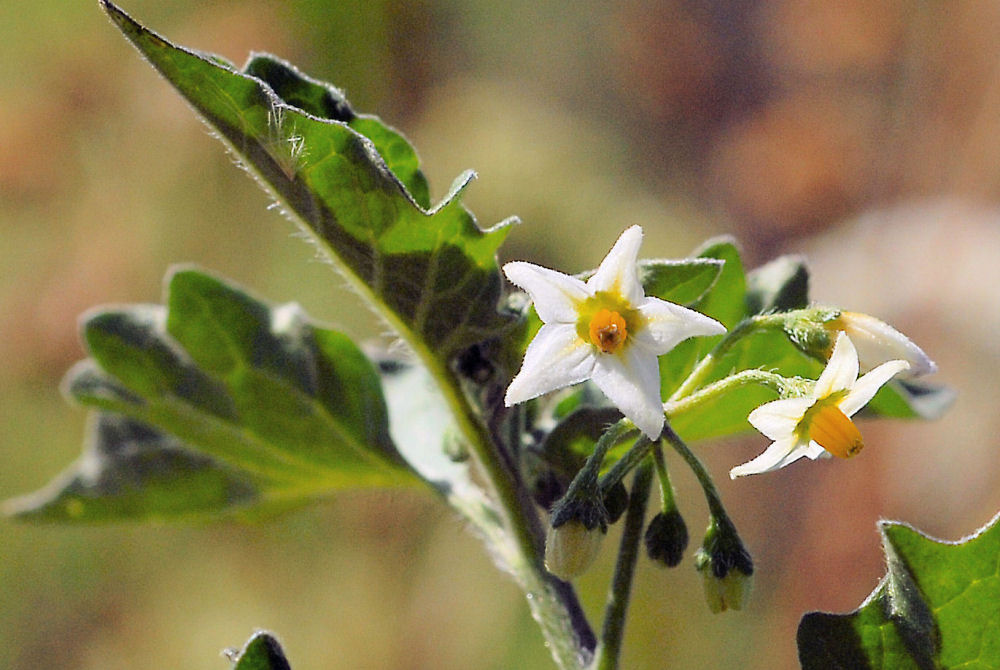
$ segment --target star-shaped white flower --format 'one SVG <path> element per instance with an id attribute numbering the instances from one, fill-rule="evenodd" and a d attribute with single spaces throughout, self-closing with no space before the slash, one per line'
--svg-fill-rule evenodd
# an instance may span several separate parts
<path id="1" fill-rule="evenodd" d="M 765 451 L 752 460 L 729 471 L 732 478 L 771 471 L 785 466 L 804 456 L 814 459 L 830 455 L 846 458 L 854 455 L 864 447 L 860 432 L 850 418 L 873 398 L 877 391 L 894 376 L 908 369 L 911 365 L 905 360 L 893 360 L 882 364 L 859 378 L 858 354 L 851 340 L 844 332 L 840 332 L 827 365 L 816 382 L 810 396 L 781 399 L 763 404 L 752 411 L 748 417 L 750 423 L 773 442 Z"/>
<path id="2" fill-rule="evenodd" d="M 642 239 L 642 228 L 634 226 L 624 231 L 595 273 L 586 283 L 566 274 L 525 262 L 508 262 L 503 269 L 509 280 L 529 294 L 543 325 L 527 349 L 522 367 L 507 389 L 505 404 L 510 406 L 589 379 L 650 439 L 658 438 L 664 423 L 657 357 L 666 353 L 683 340 L 693 336 L 719 335 L 726 331 L 722 324 L 700 313 L 654 297 L 646 297 L 638 275 L 637 258 Z"/>

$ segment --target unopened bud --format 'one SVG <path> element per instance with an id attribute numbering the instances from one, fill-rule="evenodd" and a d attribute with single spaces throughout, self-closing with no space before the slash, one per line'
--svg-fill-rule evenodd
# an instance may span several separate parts
<path id="1" fill-rule="evenodd" d="M 628 505 L 629 496 L 625 485 L 619 480 L 604 496 L 603 501 L 608 517 L 608 524 L 615 524 L 625 511 Z"/>
<path id="2" fill-rule="evenodd" d="M 651 559 L 663 564 L 668 567 L 675 567 L 681 562 L 683 554 L 689 543 L 689 535 L 684 521 L 678 510 L 675 508 L 666 513 L 662 512 L 655 515 L 647 528 L 644 538 L 647 553 Z"/>
<path id="3" fill-rule="evenodd" d="M 924 351 L 903 334 L 881 320 L 866 314 L 826 308 L 810 308 L 786 313 L 782 315 L 783 329 L 791 341 L 803 352 L 825 363 L 831 354 L 839 332 L 845 332 L 854 344 L 858 354 L 861 371 L 865 372 L 891 360 L 906 360 L 911 366 L 903 375 L 913 377 L 935 372 L 937 367 Z"/>
<path id="4" fill-rule="evenodd" d="M 546 539 L 545 552 L 545 568 L 558 578 L 568 581 L 582 574 L 592 565 L 598 554 L 605 532 L 599 527 L 588 528 L 579 520 L 570 520 L 557 527 L 550 526 Z"/>
<path id="5" fill-rule="evenodd" d="M 720 524 L 714 518 L 706 534 L 703 545 L 698 551 L 695 558 L 695 567 L 703 576 L 706 600 L 710 610 L 714 613 L 720 613 L 728 609 L 741 610 L 749 596 L 752 585 L 753 565 L 752 560 L 728 519 Z"/>
<path id="6" fill-rule="evenodd" d="M 889 360 L 904 360 L 911 365 L 902 375 L 912 377 L 933 373 L 937 370 L 937 366 L 924 351 L 907 337 L 888 324 L 867 314 L 843 311 L 837 317 L 827 322 L 824 327 L 833 332 L 845 331 L 857 350 L 861 371 L 867 371 Z"/>

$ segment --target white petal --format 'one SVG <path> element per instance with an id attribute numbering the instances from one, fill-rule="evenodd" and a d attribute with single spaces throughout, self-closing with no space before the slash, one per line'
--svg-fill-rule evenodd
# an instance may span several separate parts
<path id="1" fill-rule="evenodd" d="M 775 441 L 785 439 L 793 435 L 796 427 L 802 419 L 805 412 L 816 400 L 810 397 L 797 397 L 776 400 L 760 405 L 749 414 L 748 420 L 751 425 L 770 439 Z"/>
<path id="2" fill-rule="evenodd" d="M 510 281 L 528 293 L 543 323 L 575 323 L 578 317 L 576 307 L 577 303 L 587 299 L 590 295 L 585 284 L 574 277 L 540 266 L 525 262 L 515 261 L 504 265 L 503 270 Z"/>
<path id="3" fill-rule="evenodd" d="M 772 471 L 786 466 L 807 454 L 806 445 L 798 445 L 794 439 L 774 441 L 767 449 L 755 458 L 744 464 L 730 470 L 730 477 L 734 479 L 738 477 Z"/>
<path id="4" fill-rule="evenodd" d="M 871 400 L 880 388 L 894 376 L 908 369 L 910 364 L 900 359 L 882 364 L 858 379 L 847 395 L 838 405 L 842 412 L 849 417 L 856 413 Z"/>
<path id="5" fill-rule="evenodd" d="M 831 458 L 833 455 L 815 441 L 810 441 L 805 447 L 801 447 L 803 455 L 813 460 L 820 458 Z"/>
<path id="6" fill-rule="evenodd" d="M 641 227 L 636 225 L 625 230 L 599 266 L 595 273 L 586 283 L 591 292 L 604 291 L 618 293 L 630 304 L 636 305 L 644 298 L 644 291 L 638 276 L 638 268 L 637 261 L 643 235 Z"/>
<path id="7" fill-rule="evenodd" d="M 717 335 L 725 333 L 726 329 L 721 323 L 699 312 L 653 297 L 646 297 L 638 304 L 638 310 L 645 321 L 642 329 L 633 336 L 657 355 L 665 354 L 680 342 L 690 337 Z"/>
<path id="8" fill-rule="evenodd" d="M 592 376 L 593 381 L 609 399 L 651 440 L 658 439 L 664 423 L 664 412 L 660 394 L 659 369 L 655 355 L 638 346 L 628 346 L 621 354 L 597 354 Z"/>
<path id="9" fill-rule="evenodd" d="M 594 347 L 580 340 L 573 325 L 557 324 L 545 324 L 528 346 L 521 370 L 508 386 L 504 402 L 508 407 L 552 391 L 584 381 L 591 376 L 594 365 Z"/>
<path id="10" fill-rule="evenodd" d="M 895 359 L 906 360 L 910 365 L 910 369 L 906 372 L 906 376 L 918 376 L 935 372 L 938 366 L 928 357 L 924 351 L 907 337 L 888 324 L 867 314 L 850 312 L 843 312 L 836 323 L 848 333 L 857 350 L 862 370 L 869 370 L 881 363 Z"/>
<path id="11" fill-rule="evenodd" d="M 825 397 L 836 391 L 851 388 L 858 376 L 859 366 L 856 350 L 851 340 L 842 330 L 838 335 L 833 351 L 825 368 L 816 383 L 813 397 L 820 398 Z"/>

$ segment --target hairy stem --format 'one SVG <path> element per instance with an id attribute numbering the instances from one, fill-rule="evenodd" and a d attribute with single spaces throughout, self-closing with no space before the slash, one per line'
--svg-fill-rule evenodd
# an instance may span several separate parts
<path id="1" fill-rule="evenodd" d="M 621 649 L 624 637 L 625 623 L 644 524 L 645 511 L 651 487 L 652 475 L 652 463 L 647 458 L 636 469 L 625 519 L 621 543 L 606 607 L 601 641 L 592 669 L 597 670 L 614 670 L 618 668 Z"/>
<path id="2" fill-rule="evenodd" d="M 681 397 L 676 392 L 672 398 L 677 398 L 664 403 L 664 409 L 668 419 L 678 416 L 699 406 L 737 387 L 749 384 L 758 384 L 772 389 L 782 396 L 797 381 L 778 374 L 758 369 L 744 370 L 708 385 L 691 394 Z"/>
<path id="3" fill-rule="evenodd" d="M 481 471 L 495 496 L 495 501 L 514 547 L 495 547 L 527 595 L 532 612 L 541 629 L 556 662 L 562 669 L 575 670 L 584 667 L 593 652 L 596 640 L 572 587 L 549 574 L 544 567 L 544 531 L 535 506 L 517 471 L 512 469 L 503 457 L 500 445 L 495 444 L 486 427 L 475 413 L 462 392 L 459 380 L 433 356 L 425 356 L 424 361 L 430 368 Z"/>
<path id="4" fill-rule="evenodd" d="M 695 475 L 703 489 L 711 516 L 722 522 L 730 522 L 714 482 L 702 463 L 668 424 L 664 432 L 664 437 L 684 459 Z"/>

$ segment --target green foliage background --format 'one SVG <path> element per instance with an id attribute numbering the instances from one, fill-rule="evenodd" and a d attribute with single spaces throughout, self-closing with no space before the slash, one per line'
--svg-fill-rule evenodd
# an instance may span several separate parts
<path id="1" fill-rule="evenodd" d="M 954 410 L 938 424 L 863 425 L 869 449 L 850 463 L 803 464 L 780 473 L 731 484 L 724 473 L 765 447 L 759 436 L 707 445 L 701 450 L 759 567 L 753 602 L 745 613 L 711 617 L 689 562 L 669 573 L 641 563 L 625 652 L 626 668 L 660 668 L 668 656 L 679 667 L 794 667 L 797 618 L 806 610 L 856 608 L 883 572 L 876 518 L 902 518 L 935 536 L 953 540 L 979 526 L 1000 506 L 997 426 L 997 266 L 978 255 L 997 247 L 1000 146 L 990 109 L 997 45 L 986 8 L 939 15 L 850 4 L 835 17 L 792 1 L 763 3 L 754 11 L 705 3 L 577 3 L 571 14 L 563 3 L 422 2 L 210 2 L 135 0 L 124 8 L 180 43 L 223 54 L 239 65 L 251 49 L 271 51 L 346 89 L 352 103 L 403 130 L 420 150 L 436 201 L 464 168 L 479 171 L 465 201 L 485 226 L 516 213 L 526 222 L 511 233 L 501 254 L 576 272 L 594 266 L 624 226 L 644 225 L 647 255 L 682 257 L 712 233 L 736 233 L 751 267 L 780 252 L 807 252 L 814 264 L 813 296 L 888 319 L 930 351 L 961 396 Z M 234 168 L 170 88 L 156 78 L 91 3 L 43 0 L 0 8 L 0 333 L 1 498 L 39 488 L 79 453 L 85 413 L 66 407 L 56 387 L 66 368 L 82 355 L 75 328 L 78 313 L 98 303 L 158 302 L 167 265 L 190 260 L 238 281 L 275 302 L 299 300 L 310 314 L 360 339 L 382 332 L 335 275 L 297 238 L 252 182 Z M 335 667 L 382 668 L 550 667 L 518 590 L 494 569 L 477 542 L 428 493 L 347 492 L 326 505 L 277 518 L 266 525 L 51 527 L 0 523 L 0 668 L 226 668 L 220 648 L 241 645 L 256 627 L 276 629 L 296 670 Z M 613 556 L 610 550 L 580 584 L 585 606 L 598 611 Z M 695 484 L 678 469 L 679 502 L 695 537 L 705 515 Z M 913 203 L 853 225 L 841 221 L 903 199 Z M 923 88 L 932 72 L 961 72 L 960 82 L 939 74 L 934 89 Z M 946 205 L 913 199 L 929 195 L 955 198 Z M 956 204 L 970 195 L 984 206 Z"/>

